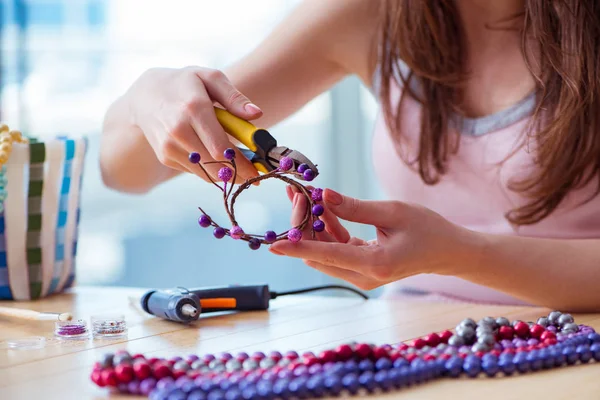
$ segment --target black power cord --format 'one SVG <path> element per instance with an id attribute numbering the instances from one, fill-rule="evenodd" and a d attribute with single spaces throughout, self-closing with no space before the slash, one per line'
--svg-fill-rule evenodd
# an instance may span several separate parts
<path id="1" fill-rule="evenodd" d="M 366 300 L 370 299 L 367 295 L 353 288 L 348 286 L 338 285 L 325 285 L 321 286 L 310 287 L 296 290 L 281 292 L 270 291 L 270 296 L 271 300 L 281 296 L 301 294 L 317 291 L 324 290 L 336 289 L 348 291 L 353 293 L 361 297 Z"/>

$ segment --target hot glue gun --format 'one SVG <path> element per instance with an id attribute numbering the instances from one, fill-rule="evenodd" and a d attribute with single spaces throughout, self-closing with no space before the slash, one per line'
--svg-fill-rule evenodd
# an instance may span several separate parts
<path id="1" fill-rule="evenodd" d="M 219 287 L 209 287 L 194 289 L 188 289 L 181 287 L 165 290 L 152 290 L 145 293 L 141 298 L 141 307 L 146 312 L 157 317 L 177 322 L 187 323 L 198 320 L 201 313 L 210 313 L 228 311 L 253 311 L 268 310 L 270 301 L 280 296 L 305 293 L 319 290 L 332 289 L 340 289 L 350 291 L 368 300 L 366 295 L 359 291 L 350 287 L 337 285 L 326 285 L 285 292 L 274 292 L 269 290 L 269 285 L 235 285 Z"/>

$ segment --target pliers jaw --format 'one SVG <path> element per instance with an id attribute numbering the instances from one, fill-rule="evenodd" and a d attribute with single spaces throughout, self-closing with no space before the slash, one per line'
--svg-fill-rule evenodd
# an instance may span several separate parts
<path id="1" fill-rule="evenodd" d="M 279 168 L 280 161 L 283 157 L 287 157 L 293 160 L 294 165 L 289 172 L 293 174 L 300 179 L 305 180 L 303 174 L 296 171 L 301 164 L 306 164 L 314 173 L 315 178 L 318 174 L 318 170 L 316 165 L 311 162 L 308 158 L 301 153 L 283 146 L 277 146 L 277 142 L 267 130 L 259 129 L 254 132 L 253 139 L 256 151 L 244 149 L 240 149 L 245 156 L 256 166 L 263 172 L 267 173 Z"/>

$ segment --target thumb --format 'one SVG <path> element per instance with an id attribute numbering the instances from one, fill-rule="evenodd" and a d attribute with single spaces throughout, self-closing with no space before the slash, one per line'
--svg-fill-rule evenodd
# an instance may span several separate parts
<path id="1" fill-rule="evenodd" d="M 360 200 L 352 197 L 346 196 L 326 188 L 323 198 L 329 210 L 337 216 L 345 220 L 365 224 L 374 225 L 380 227 L 388 227 L 394 218 L 395 211 L 391 202 L 381 201 L 372 201 Z"/>
<path id="2" fill-rule="evenodd" d="M 215 100 L 233 114 L 243 119 L 252 120 L 261 117 L 263 113 L 261 109 L 253 103 L 233 85 L 223 72 L 216 70 L 206 70 L 202 69 L 198 74 L 202 81 L 211 99 Z"/>

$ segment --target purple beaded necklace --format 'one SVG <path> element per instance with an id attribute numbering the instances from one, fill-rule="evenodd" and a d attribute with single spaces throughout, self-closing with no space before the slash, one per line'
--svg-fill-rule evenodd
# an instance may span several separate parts
<path id="1" fill-rule="evenodd" d="M 91 380 L 100 387 L 108 387 L 123 393 L 148 396 L 152 400 L 219 400 L 319 398 L 325 396 L 347 396 L 392 391 L 443 378 L 471 377 L 521 374 L 600 360 L 600 335 L 588 326 L 576 324 L 571 315 L 556 311 L 538 319 L 537 323 L 487 317 L 477 323 L 469 318 L 460 322 L 454 331 L 434 333 L 417 339 L 410 344 L 404 343 L 378 346 L 362 343 L 345 344 L 317 355 L 310 352 L 300 355 L 295 351 L 247 354 L 242 352 L 235 355 L 225 353 L 214 355 L 175 357 L 171 359 L 149 358 L 141 354 L 131 355 L 124 351 L 106 355 L 94 365 Z"/>

